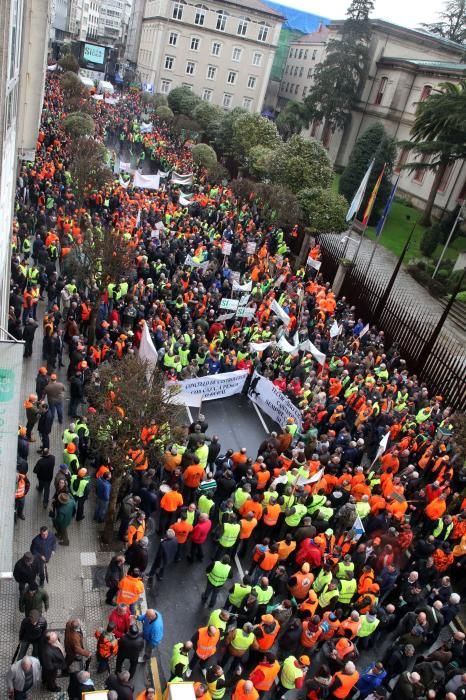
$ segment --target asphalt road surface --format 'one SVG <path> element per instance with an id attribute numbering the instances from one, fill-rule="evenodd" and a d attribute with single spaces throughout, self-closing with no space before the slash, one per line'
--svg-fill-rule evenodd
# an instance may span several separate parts
<path id="1" fill-rule="evenodd" d="M 153 587 L 146 586 L 147 605 L 161 612 L 164 620 L 164 639 L 160 648 L 159 664 L 168 680 L 170 658 L 173 644 L 190 639 L 199 626 L 206 624 L 210 611 L 200 600 L 206 584 L 205 568 L 210 561 L 209 554 L 213 554 L 215 545 L 211 545 L 212 551 L 207 550 L 204 562 L 191 564 L 185 560 L 173 565 L 165 571 L 163 580 L 158 583 L 155 579 Z M 200 408 L 208 423 L 208 435 L 217 434 L 220 438 L 222 453 L 231 447 L 235 449 L 246 447 L 249 455 L 256 457 L 258 446 L 267 432 L 273 430 L 272 421 L 261 413 L 262 421 L 249 399 L 243 395 L 238 395 L 225 399 L 206 402 Z M 221 607 L 225 600 L 227 591 L 232 584 L 228 583 L 218 598 L 216 607 Z M 153 535 L 151 543 L 151 564 L 158 542 L 158 535 Z M 191 678 L 200 680 L 204 677 L 197 670 Z M 190 409 L 191 417 L 196 420 L 198 413 L 197 409 Z M 235 580 L 240 579 L 236 562 L 234 568 Z M 242 568 L 247 569 L 248 560 L 239 563 Z"/>

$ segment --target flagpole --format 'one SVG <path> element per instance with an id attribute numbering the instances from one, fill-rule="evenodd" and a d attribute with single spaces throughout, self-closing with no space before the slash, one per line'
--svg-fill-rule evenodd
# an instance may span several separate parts
<path id="1" fill-rule="evenodd" d="M 363 280 L 366 277 L 372 263 L 375 254 L 378 248 L 380 239 L 382 235 L 384 227 L 386 222 L 397 190 L 400 178 L 399 174 L 393 186 L 388 200 L 384 209 L 382 221 L 380 229 L 377 233 L 375 244 L 372 251 L 368 264 L 364 273 Z"/>
<path id="2" fill-rule="evenodd" d="M 385 171 L 386 163 L 384 163 L 382 170 L 375 184 L 365 211 L 363 219 L 364 227 L 361 233 L 359 243 L 355 255 L 352 260 L 353 266 L 358 258 L 359 253 L 367 228 L 369 224 L 369 220 L 372 213 L 373 208 Z"/>

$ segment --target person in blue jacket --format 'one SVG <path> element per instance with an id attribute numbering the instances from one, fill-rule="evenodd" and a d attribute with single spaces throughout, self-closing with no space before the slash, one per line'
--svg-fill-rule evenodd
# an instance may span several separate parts
<path id="1" fill-rule="evenodd" d="M 375 662 L 363 670 L 356 685 L 357 690 L 359 690 L 361 700 L 371 693 L 382 684 L 387 674 L 381 662 Z"/>
<path id="2" fill-rule="evenodd" d="M 152 655 L 153 649 L 159 646 L 163 638 L 164 631 L 163 626 L 163 619 L 161 613 L 153 609 L 148 609 L 146 613 L 138 616 L 137 620 L 143 622 L 143 638 L 145 642 L 145 646 L 144 661 L 150 659 Z"/>

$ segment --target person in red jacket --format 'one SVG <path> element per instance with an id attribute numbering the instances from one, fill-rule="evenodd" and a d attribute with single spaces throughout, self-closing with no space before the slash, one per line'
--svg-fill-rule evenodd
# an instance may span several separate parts
<path id="1" fill-rule="evenodd" d="M 195 558 L 199 561 L 202 561 L 204 557 L 202 544 L 204 544 L 212 527 L 212 523 L 207 513 L 201 513 L 198 521 L 192 530 L 190 542 L 191 546 L 189 555 L 187 558 L 189 562 L 193 562 Z"/>
<path id="2" fill-rule="evenodd" d="M 116 624 L 113 632 L 116 638 L 119 639 L 124 636 L 128 630 L 131 623 L 132 617 L 128 606 L 124 604 L 118 604 L 112 611 L 109 617 L 109 623 Z"/>

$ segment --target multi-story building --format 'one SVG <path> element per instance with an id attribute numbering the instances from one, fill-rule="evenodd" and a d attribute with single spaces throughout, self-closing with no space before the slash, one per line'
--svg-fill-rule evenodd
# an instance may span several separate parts
<path id="1" fill-rule="evenodd" d="M 146 0 L 137 64 L 142 82 L 152 85 L 155 92 L 166 94 L 175 87 L 188 86 L 205 100 L 229 109 L 238 106 L 253 112 L 261 111 L 284 16 L 258 0 L 225 0 L 194 3 L 181 0 Z"/>
<path id="2" fill-rule="evenodd" d="M 87 39 L 99 42 L 109 46 L 121 46 L 125 43 L 131 11 L 132 0 L 70 0 L 68 15 L 68 30 L 72 37 L 83 41 Z"/>
<path id="3" fill-rule="evenodd" d="M 466 77 L 466 64 L 461 62 L 465 48 L 453 42 L 419 30 L 404 28 L 382 20 L 371 20 L 372 34 L 369 49 L 369 62 L 366 76 L 361 86 L 359 98 L 352 112 L 348 127 L 343 131 L 333 131 L 325 124 L 312 123 L 307 134 L 322 141 L 338 169 L 346 166 L 354 144 L 361 134 L 376 121 L 382 122 L 387 132 L 398 141 L 409 140 L 417 105 L 444 81 L 458 82 Z M 330 24 L 322 33 L 323 43 L 315 42 L 317 32 L 301 40 L 291 44 L 279 92 L 278 107 L 282 108 L 288 100 L 303 101 L 309 92 L 318 58 L 324 61 L 328 39 L 340 37 L 342 22 L 338 21 Z M 406 150 L 399 149 L 397 169 L 401 169 L 399 192 L 416 206 L 423 207 L 433 184 L 434 173 L 426 170 L 413 172 L 400 167 L 414 157 Z M 435 203 L 435 211 L 452 210 L 466 195 L 466 164 L 462 161 L 449 168 L 440 186 Z"/>
<path id="4" fill-rule="evenodd" d="M 291 43 L 283 72 L 278 94 L 278 108 L 284 107 L 288 100 L 303 101 L 313 83 L 313 76 L 316 66 L 323 60 L 330 31 L 328 27 L 321 23 L 317 30 Z"/>
<path id="5" fill-rule="evenodd" d="M 137 64 L 139 46 L 142 29 L 142 25 L 146 0 L 133 0 L 128 28 L 127 38 L 125 46 L 125 59 L 132 64 Z"/>
<path id="6" fill-rule="evenodd" d="M 68 26 L 69 4 L 70 0 L 51 0 L 51 28 L 50 39 L 53 41 L 61 42 L 68 36 Z"/>
<path id="7" fill-rule="evenodd" d="M 16 442 L 13 438 L 18 421 L 22 352 L 21 346 L 7 344 L 9 297 L 11 238 L 18 167 L 18 161 L 23 158 L 34 160 L 42 107 L 50 22 L 50 0 L 2 0 L 0 16 L 0 220 L 1 224 L 0 247 L 0 342 L 1 352 L 0 373 L 2 385 L 0 401 L 0 461 L 2 468 L 2 478 L 0 518 L 0 580 L 11 572 L 13 551 L 12 543 L 13 501 L 11 497 L 15 488 Z"/>

